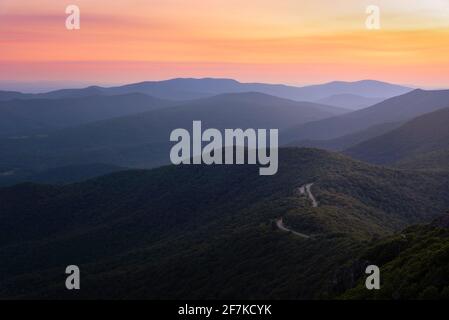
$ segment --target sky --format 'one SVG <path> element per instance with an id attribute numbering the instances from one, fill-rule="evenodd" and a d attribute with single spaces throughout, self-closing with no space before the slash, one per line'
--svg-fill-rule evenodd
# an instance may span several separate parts
<path id="1" fill-rule="evenodd" d="M 0 0 L 0 89 L 26 89 L 33 91 L 60 87 L 93 84 L 107 85 L 182 77 L 213 77 L 232 78 L 246 82 L 264 82 L 302 85 L 338 80 L 352 81 L 364 79 L 373 79 L 428 88 L 449 88 L 449 0 L 316 0 L 310 1 L 294 0 L 103 0 Z M 65 23 L 67 16 L 65 10 L 68 5 L 77 5 L 81 13 L 79 30 L 67 30 Z M 368 16 L 366 9 L 370 4 L 380 7 L 380 30 L 366 29 L 365 22 Z"/>

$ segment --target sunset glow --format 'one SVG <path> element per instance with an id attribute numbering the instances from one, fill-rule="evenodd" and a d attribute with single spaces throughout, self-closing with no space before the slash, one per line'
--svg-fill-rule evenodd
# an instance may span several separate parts
<path id="1" fill-rule="evenodd" d="M 244 81 L 275 82 L 301 84 L 340 80 L 374 79 L 420 86 L 449 87 L 449 0 L 421 0 L 373 1 L 344 0 L 344 5 L 335 6 L 335 1 L 321 0 L 310 1 L 290 0 L 279 1 L 263 0 L 236 1 L 232 0 L 169 0 L 133 1 L 75 0 L 70 2 L 51 0 L 35 2 L 23 0 L 2 0 L 0 4 L 0 82 L 79 81 L 94 83 L 122 83 L 178 77 L 229 77 Z M 77 4 L 81 11 L 81 30 L 68 31 L 65 27 L 65 7 L 70 4 Z M 381 30 L 369 30 L 365 28 L 366 8 L 370 3 L 381 7 Z"/>

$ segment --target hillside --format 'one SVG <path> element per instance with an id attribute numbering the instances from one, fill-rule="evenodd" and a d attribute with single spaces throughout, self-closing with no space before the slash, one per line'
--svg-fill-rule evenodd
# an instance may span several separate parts
<path id="1" fill-rule="evenodd" d="M 394 164 L 394 167 L 402 169 L 413 170 L 437 170 L 449 171 L 449 149 L 439 150 L 422 154 L 418 154 L 401 160 Z"/>
<path id="2" fill-rule="evenodd" d="M 388 99 L 383 97 L 366 97 L 358 95 L 352 94 L 337 94 L 333 95 L 317 100 L 317 102 L 329 105 L 343 107 L 353 110 L 359 110 L 376 104 L 382 101 Z M 399 93 L 402 94 L 403 92 Z"/>
<path id="3" fill-rule="evenodd" d="M 449 261 L 449 215 L 438 218 L 429 225 L 421 225 L 410 227 L 400 233 L 383 240 L 373 245 L 362 253 L 359 259 L 368 263 L 378 265 L 381 271 L 381 289 L 369 291 L 365 289 L 363 280 L 356 288 L 349 290 L 341 296 L 345 299 L 415 300 L 419 299 L 428 300 L 449 299 L 449 270 L 447 266 Z"/>
<path id="4" fill-rule="evenodd" d="M 0 139 L 2 154 L 0 161 L 0 169 L 7 171 L 15 169 L 43 169 L 70 165 L 98 163 L 129 167 L 147 168 L 170 163 L 169 158 L 169 150 L 173 144 L 169 140 L 171 131 L 178 128 L 192 129 L 192 121 L 201 120 L 204 128 L 216 128 L 222 130 L 228 128 L 284 129 L 296 124 L 330 117 L 347 111 L 334 107 L 305 102 L 297 102 L 257 93 L 243 93 L 241 94 L 227 94 L 184 103 L 176 107 L 164 108 L 138 114 L 106 120 L 51 132 L 43 136 L 30 136 L 19 139 Z"/>
<path id="5" fill-rule="evenodd" d="M 449 206 L 449 177 L 447 173 L 420 174 L 375 167 L 339 155 L 312 149 L 281 149 L 279 173 L 273 176 L 259 176 L 256 166 L 169 166 L 147 171 L 130 171 L 109 175 L 82 183 L 58 187 L 24 184 L 0 190 L 0 258 L 5 262 L 0 265 L 0 297 L 117 298 L 235 298 L 307 298 L 328 297 L 336 294 L 333 279 L 338 267 L 355 256 L 369 239 L 389 234 L 413 222 L 427 221 Z M 83 289 L 75 294 L 62 289 L 65 265 L 78 264 L 84 274 Z M 282 216 L 299 232 L 314 234 L 313 239 L 306 240 L 278 230 L 273 221 Z M 306 199 L 297 195 L 297 187 L 314 181 L 312 190 L 320 205 L 313 209 Z"/>
<path id="6" fill-rule="evenodd" d="M 10 91 L 0 90 L 0 101 L 18 99 L 27 99 L 32 97 L 32 94 L 28 94 L 16 91 Z"/>
<path id="7" fill-rule="evenodd" d="M 287 144 L 288 146 L 305 147 L 310 147 L 323 149 L 333 151 L 342 151 L 348 149 L 361 143 L 368 140 L 386 133 L 391 131 L 395 129 L 401 125 L 401 123 L 382 123 L 384 124 L 375 125 L 363 130 L 340 137 L 334 139 L 324 140 L 304 140 L 294 141 Z"/>
<path id="8" fill-rule="evenodd" d="M 175 103 L 166 101 L 141 94 L 125 94 L 127 95 L 107 96 L 92 96 L 80 98 L 48 99 L 16 100 L 4 101 L 0 101 L 0 136 L 7 137 L 13 136 L 20 137 L 25 135 L 46 133 L 53 130 L 117 117 L 139 113 L 169 106 Z"/>
<path id="9" fill-rule="evenodd" d="M 78 182 L 100 176 L 114 172 L 125 170 L 125 168 L 110 165 L 95 163 L 90 164 L 65 166 L 41 170 L 25 170 L 11 169 L 7 171 L 0 170 L 0 187 L 15 185 L 24 181 L 47 184 L 64 184 Z"/>
<path id="10" fill-rule="evenodd" d="M 412 120 L 392 131 L 361 143 L 347 150 L 346 153 L 351 156 L 366 161 L 379 164 L 392 164 L 410 157 L 422 156 L 424 154 L 431 152 L 449 149 L 449 108 L 440 110 L 423 115 Z"/>
<path id="11" fill-rule="evenodd" d="M 388 99 L 382 102 L 367 108 L 332 118 L 326 119 L 297 126 L 283 132 L 282 136 L 285 143 L 301 140 L 324 140 L 333 139 L 378 125 L 386 123 L 405 122 L 423 114 L 449 107 L 449 90 L 426 91 L 418 89 L 402 95 Z"/>

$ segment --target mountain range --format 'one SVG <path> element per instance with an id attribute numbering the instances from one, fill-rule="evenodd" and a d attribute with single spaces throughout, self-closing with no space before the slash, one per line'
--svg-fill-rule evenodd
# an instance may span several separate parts
<path id="1" fill-rule="evenodd" d="M 299 87 L 275 84 L 253 83 L 242 83 L 232 79 L 225 79 L 205 78 L 201 79 L 185 78 L 179 78 L 162 81 L 149 81 L 113 87 L 104 87 L 94 86 L 78 89 L 65 89 L 35 94 L 25 94 L 18 92 L 0 91 L 0 100 L 23 99 L 55 99 L 81 97 L 96 95 L 119 95 L 133 93 L 140 93 L 166 100 L 193 100 L 226 93 L 258 92 L 296 101 L 304 101 L 319 102 L 324 99 L 328 103 L 323 103 L 352 109 L 367 106 L 371 103 L 405 93 L 412 90 L 412 88 L 373 80 L 366 80 L 351 82 L 336 81 L 319 85 Z M 347 106 L 342 103 L 347 101 Z"/>
<path id="2" fill-rule="evenodd" d="M 449 91 L 444 90 L 436 91 L 415 90 L 408 93 L 395 97 L 361 110 L 351 112 L 347 109 L 308 102 L 298 102 L 255 92 L 223 94 L 191 101 L 172 101 L 155 98 L 142 93 L 133 93 L 113 95 L 98 95 L 57 99 L 44 98 L 23 100 L 17 99 L 0 102 L 1 125 L 0 134 L 0 145 L 2 152 L 0 163 L 0 185 L 11 184 L 29 179 L 35 181 L 32 176 L 44 174 L 48 169 L 93 164 L 117 167 L 149 168 L 170 163 L 168 157 L 170 145 L 168 138 L 171 131 L 177 128 L 190 128 L 192 121 L 200 119 L 205 126 L 219 129 L 232 128 L 277 128 L 281 130 L 280 135 L 281 142 L 290 146 L 316 147 L 331 150 L 348 150 L 347 154 L 360 158 L 351 152 L 351 148 L 366 141 L 389 133 L 415 117 L 444 107 L 449 99 Z M 383 148 L 373 148 L 372 153 Z"/>
<path id="3" fill-rule="evenodd" d="M 144 101 L 153 102 L 154 110 L 100 121 L 93 121 L 85 124 L 52 131 L 44 130 L 38 134 L 0 138 L 2 153 L 0 161 L 0 173 L 13 171 L 20 176 L 20 171 L 40 171 L 56 167 L 94 163 L 100 163 L 118 166 L 146 168 L 170 163 L 169 150 L 172 144 L 169 140 L 171 131 L 178 128 L 191 129 L 193 120 L 201 120 L 204 128 L 208 127 L 223 130 L 227 128 L 277 128 L 284 129 L 298 124 L 342 114 L 349 111 L 340 108 L 306 102 L 298 102 L 258 93 L 242 93 L 238 94 L 225 94 L 183 103 L 177 106 L 165 107 L 165 102 L 138 94 L 137 98 L 143 101 L 142 106 L 152 107 Z M 73 107 L 82 99 L 91 102 L 97 100 L 112 100 L 117 102 L 112 104 L 118 113 L 128 103 L 133 103 L 136 97 L 134 94 L 125 96 L 80 98 L 63 100 L 71 102 L 62 108 L 71 112 L 61 112 L 59 117 L 67 117 L 67 121 L 77 121 L 76 117 L 70 115 L 79 113 L 86 116 L 85 110 Z M 62 122 L 57 121 L 55 125 L 61 126 Z M 11 182 L 11 175 L 7 178 Z"/>
<path id="4" fill-rule="evenodd" d="M 40 298 L 75 299 L 111 298 L 118 299 L 422 299 L 445 298 L 448 293 L 447 249 L 449 194 L 449 90 L 420 90 L 374 81 L 338 82 L 306 87 L 241 83 L 233 80 L 205 78 L 146 82 L 110 88 L 65 89 L 41 94 L 0 92 L 0 272 L 0 299 Z M 256 165 L 169 166 L 170 132 L 177 128 L 191 129 L 193 120 L 201 120 L 204 128 L 276 128 L 280 130 L 279 169 L 275 176 L 260 176 Z M 69 264 L 79 265 L 83 273 L 82 290 L 77 292 L 64 290 L 64 269 Z M 364 288 L 365 266 L 375 264 L 381 268 L 382 290 L 368 291 Z"/>
<path id="5" fill-rule="evenodd" d="M 425 154 L 431 152 L 445 150 L 449 150 L 449 108 L 445 108 L 440 110 L 425 114 L 414 119 L 394 130 L 363 142 L 347 150 L 346 153 L 358 159 L 374 163 L 383 164 L 392 164 L 407 158 Z"/>
<path id="6" fill-rule="evenodd" d="M 420 115 L 448 107 L 449 99 L 449 90 L 425 90 L 417 89 L 408 93 L 391 98 L 374 105 L 367 108 L 331 118 L 309 123 L 291 128 L 283 133 L 284 139 L 287 142 L 306 140 L 326 140 L 340 137 L 370 128 L 370 127 L 386 123 L 403 122 L 410 120 Z"/>

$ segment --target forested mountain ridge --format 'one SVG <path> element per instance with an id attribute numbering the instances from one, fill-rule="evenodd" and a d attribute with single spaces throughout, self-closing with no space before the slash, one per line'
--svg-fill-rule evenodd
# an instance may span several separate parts
<path id="1" fill-rule="evenodd" d="M 350 156 L 369 162 L 381 164 L 393 164 L 400 161 L 405 161 L 409 158 L 421 156 L 427 153 L 441 151 L 449 149 L 449 108 L 445 108 L 440 110 L 428 113 L 414 119 L 406 123 L 398 128 L 387 133 L 361 143 L 345 151 Z"/>
<path id="2" fill-rule="evenodd" d="M 0 267 L 1 280 L 0 297 L 6 297 L 163 298 L 307 298 L 332 297 L 338 292 L 332 283 L 337 269 L 362 249 L 366 241 L 388 235 L 412 223 L 427 221 L 449 206 L 449 176 L 445 173 L 410 173 L 365 164 L 340 155 L 314 149 L 281 149 L 279 173 L 271 177 L 258 176 L 257 166 L 169 166 L 147 171 L 126 171 L 67 186 L 46 186 L 26 184 L 0 189 L 0 218 L 5 222 L 0 225 L 0 257 L 7 262 Z M 78 264 L 86 275 L 82 290 L 74 295 L 62 288 L 63 270 L 69 264 Z M 273 221 L 284 216 L 287 223 L 298 232 L 313 233 L 313 240 L 301 239 L 277 229 Z M 320 206 L 313 208 L 306 198 L 298 196 L 296 188 L 310 182 Z"/>
<path id="3" fill-rule="evenodd" d="M 380 267 L 381 273 L 381 285 L 380 290 L 366 290 L 362 276 L 357 286 L 344 293 L 340 298 L 347 299 L 410 300 L 422 299 L 426 300 L 449 299 L 449 271 L 447 267 L 449 260 L 449 212 L 436 219 L 430 224 L 412 226 L 395 235 L 374 243 L 360 255 L 359 263 L 374 264 Z"/>
<path id="4" fill-rule="evenodd" d="M 448 107 L 449 97 L 449 90 L 425 90 L 417 89 L 402 95 L 396 96 L 364 109 L 334 117 L 304 124 L 293 127 L 283 132 L 283 137 L 284 143 L 301 140 L 326 140 L 333 139 L 359 131 L 364 130 L 376 125 L 380 125 L 386 123 L 405 122 L 424 114 L 443 109 Z"/>

